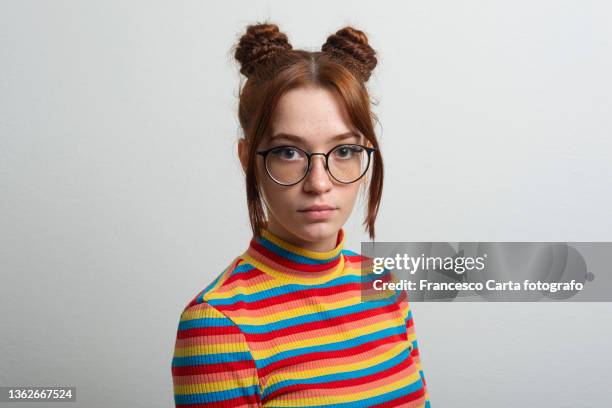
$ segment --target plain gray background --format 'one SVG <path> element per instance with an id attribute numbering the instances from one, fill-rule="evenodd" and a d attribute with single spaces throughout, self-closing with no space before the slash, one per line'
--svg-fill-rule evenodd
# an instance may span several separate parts
<path id="1" fill-rule="evenodd" d="M 0 385 L 31 386 L 77 386 L 77 403 L 68 407 L 173 407 L 170 365 L 180 310 L 248 245 L 250 237 L 242 175 L 235 149 L 239 131 L 235 109 L 240 76 L 230 50 L 247 25 L 268 18 L 284 29 L 295 48 L 319 49 L 328 35 L 348 23 L 367 32 L 380 60 L 369 85 L 382 125 L 378 130 L 388 173 L 377 228 L 378 241 L 612 241 L 612 148 L 611 133 L 612 11 L 609 1 L 447 1 L 403 2 L 309 1 L 304 3 L 273 1 L 5 1 L 0 2 L 0 261 L 1 274 Z M 612 311 L 611 303 L 415 303 L 411 306 L 433 407 L 610 407 Z M 347 226 L 347 248 L 356 250 L 367 236 L 361 227 L 363 208 L 359 206 Z"/>

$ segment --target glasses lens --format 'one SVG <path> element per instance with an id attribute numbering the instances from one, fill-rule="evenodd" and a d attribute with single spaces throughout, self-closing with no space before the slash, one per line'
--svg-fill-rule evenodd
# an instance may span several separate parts
<path id="1" fill-rule="evenodd" d="M 266 158 L 266 168 L 272 178 L 277 182 L 283 184 L 292 184 L 296 183 L 302 179 L 307 171 L 308 161 L 306 154 L 301 150 L 294 147 L 279 147 L 270 151 Z"/>
<path id="2" fill-rule="evenodd" d="M 366 150 L 363 146 L 350 144 L 352 145 L 342 145 L 338 146 L 330 153 L 329 160 L 329 170 L 332 176 L 339 181 L 345 183 L 350 183 L 360 178 L 367 170 L 369 163 L 369 156 Z"/>

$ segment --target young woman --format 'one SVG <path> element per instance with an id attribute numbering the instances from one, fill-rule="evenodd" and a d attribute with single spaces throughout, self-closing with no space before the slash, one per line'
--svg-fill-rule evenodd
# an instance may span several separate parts
<path id="1" fill-rule="evenodd" d="M 369 301 L 372 280 L 382 278 L 363 267 L 365 258 L 345 248 L 344 225 L 353 209 L 359 190 L 368 188 L 368 211 L 364 223 L 371 238 L 382 192 L 383 164 L 375 133 L 369 97 L 365 84 L 378 61 L 363 32 L 348 26 L 329 37 L 319 53 L 294 49 L 275 24 L 250 25 L 234 51 L 247 80 L 240 93 L 239 118 L 244 134 L 237 149 L 246 177 L 246 193 L 253 236 L 246 249 L 209 285 L 188 302 L 180 317 L 172 366 L 175 403 L 177 407 L 431 407 L 419 355 L 410 306 L 405 291 Z"/>

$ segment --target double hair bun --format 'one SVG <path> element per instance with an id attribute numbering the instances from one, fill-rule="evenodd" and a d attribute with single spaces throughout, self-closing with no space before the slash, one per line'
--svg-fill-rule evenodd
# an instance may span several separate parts
<path id="1" fill-rule="evenodd" d="M 293 49 L 286 35 L 280 31 L 276 24 L 260 23 L 259 24 L 249 25 L 246 32 L 240 39 L 235 51 L 234 57 L 241 65 L 240 72 L 249 78 L 261 70 L 268 69 L 277 64 L 282 63 L 283 57 L 287 57 Z M 340 63 L 348 69 L 362 82 L 367 82 L 377 64 L 376 51 L 369 45 L 367 36 L 364 32 L 349 26 L 347 26 L 330 35 L 322 46 L 321 51 Z"/>

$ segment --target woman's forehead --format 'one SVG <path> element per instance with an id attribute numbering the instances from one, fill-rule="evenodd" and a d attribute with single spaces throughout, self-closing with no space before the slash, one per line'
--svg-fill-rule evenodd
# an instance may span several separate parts
<path id="1" fill-rule="evenodd" d="M 299 87 L 291 90 L 283 94 L 278 101 L 275 111 L 276 120 L 284 124 L 284 122 L 313 122 L 322 123 L 334 121 L 346 121 L 349 119 L 344 102 L 340 96 L 335 92 L 323 87 Z"/>
<path id="2" fill-rule="evenodd" d="M 279 140 L 299 142 L 323 143 L 347 140 L 351 142 L 357 142 L 362 138 L 351 122 L 342 100 L 336 93 L 324 88 L 306 87 L 308 88 L 298 88 L 287 92 L 280 99 L 275 111 L 271 125 L 270 137 Z"/>

